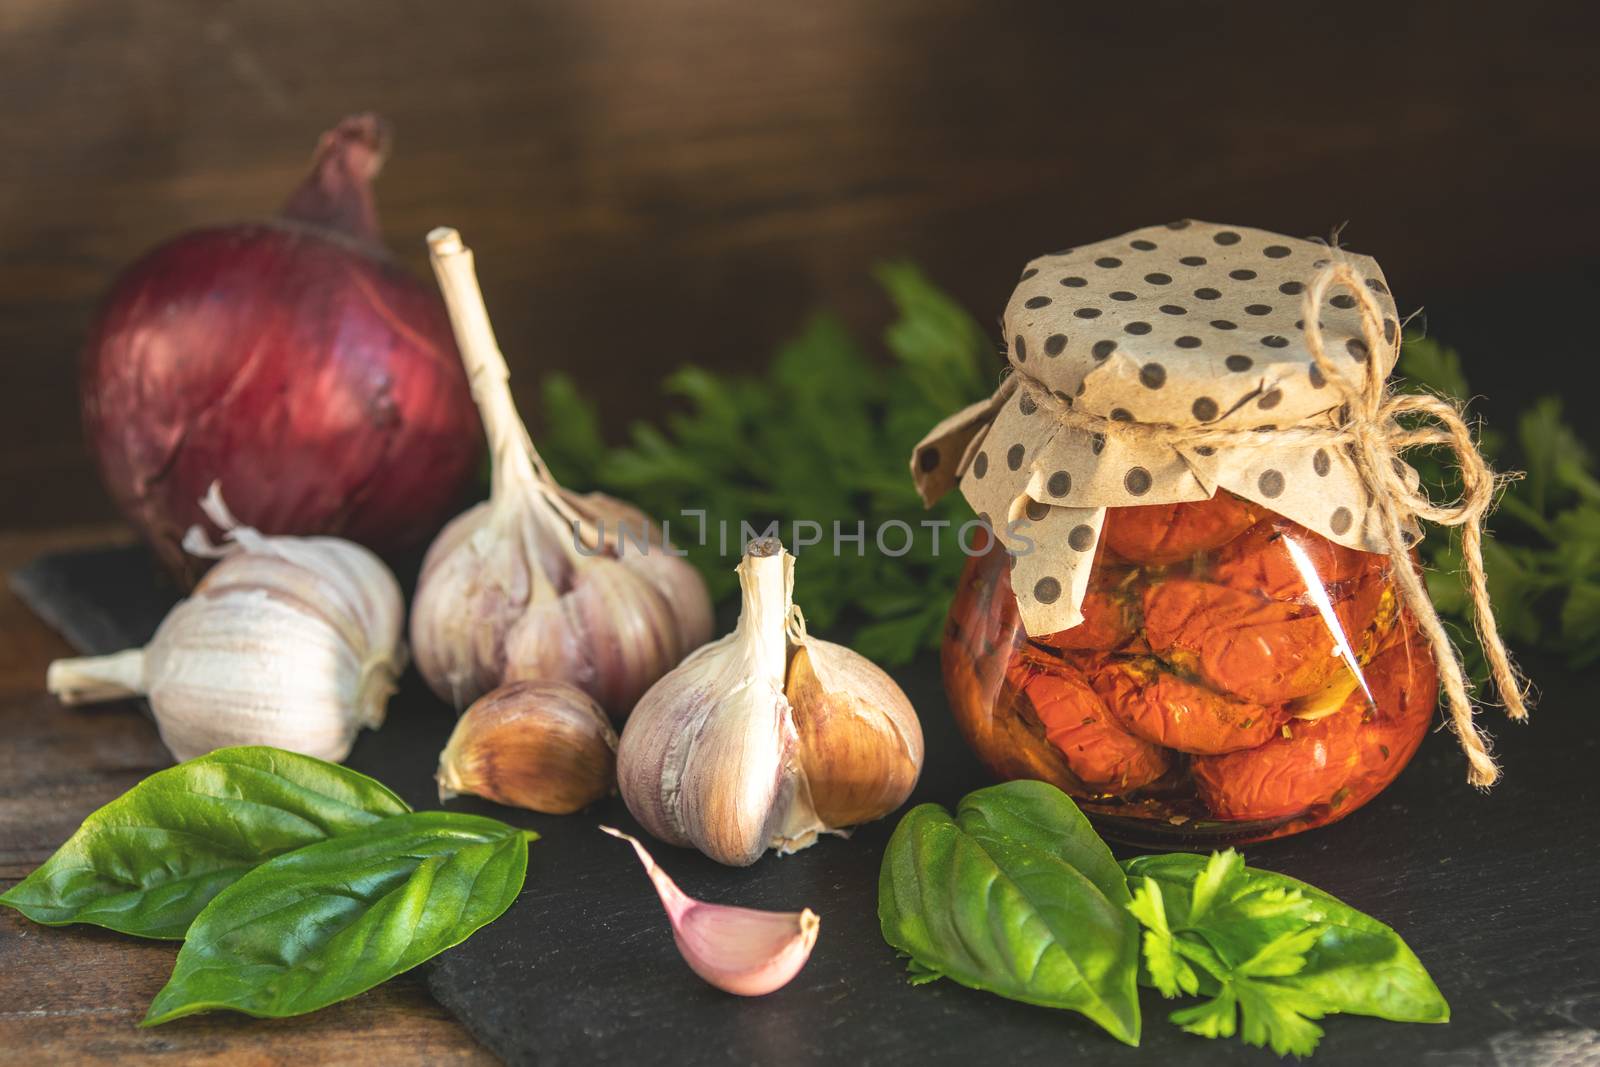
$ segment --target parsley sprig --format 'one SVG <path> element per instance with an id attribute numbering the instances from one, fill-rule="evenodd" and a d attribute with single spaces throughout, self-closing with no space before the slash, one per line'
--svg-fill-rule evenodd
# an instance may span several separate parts
<path id="1" fill-rule="evenodd" d="M 1176 928 L 1170 923 L 1160 884 L 1148 875 L 1134 883 L 1132 913 L 1144 928 L 1142 942 L 1149 983 L 1167 998 L 1205 993 L 1211 999 L 1174 1012 L 1168 1018 L 1187 1032 L 1211 1038 L 1232 1037 L 1242 1017 L 1241 1039 L 1255 1046 L 1270 1044 L 1276 1054 L 1311 1055 L 1324 1031 L 1312 1021 L 1324 1017 L 1324 1005 L 1291 982 L 1307 966 L 1306 954 L 1323 935 L 1310 903 L 1297 889 L 1246 883 L 1242 856 L 1231 849 L 1211 856 L 1194 886 L 1189 908 Z"/>
<path id="2" fill-rule="evenodd" d="M 1140 981 L 1168 998 L 1202 996 L 1204 1001 L 1172 1012 L 1168 1019 L 1189 1033 L 1210 1038 L 1238 1036 L 1248 1044 L 1269 1047 L 1279 1055 L 1311 1056 L 1324 1033 L 1315 1020 L 1337 1013 L 1358 1014 L 1408 1022 L 1443 1022 L 1449 1019 L 1449 1007 L 1417 959 L 1392 930 L 1321 891 L 1278 873 L 1246 867 L 1242 856 L 1232 849 L 1205 856 L 1190 854 L 1138 857 L 1124 863 L 1133 899 L 1128 909 L 1143 930 Z"/>
<path id="3" fill-rule="evenodd" d="M 1556 652 L 1574 668 L 1588 666 L 1600 655 L 1600 480 L 1596 480 L 1593 456 L 1563 417 L 1561 397 L 1545 396 L 1520 413 L 1512 438 L 1480 427 L 1479 446 L 1495 469 L 1525 472 L 1506 482 L 1490 520 L 1493 536 L 1485 539 L 1484 556 L 1490 592 L 1500 630 L 1512 646 Z M 1472 627 L 1470 604 L 1459 577 L 1462 564 L 1458 536 L 1432 528 L 1422 545 L 1430 595 L 1440 615 L 1452 621 L 1472 672 L 1481 680 L 1487 673 Z M 1458 353 L 1431 339 L 1407 337 L 1398 366 L 1403 388 L 1428 390 L 1463 403 L 1472 396 Z M 1460 491 L 1459 476 L 1446 455 L 1419 450 L 1407 456 L 1426 482 L 1444 496 Z"/>
<path id="4" fill-rule="evenodd" d="M 881 663 L 904 663 L 924 647 L 936 646 L 964 558 L 953 532 L 974 516 L 959 493 L 924 511 L 906 468 L 915 443 L 942 417 L 992 392 L 1001 368 L 993 342 L 971 316 L 913 266 L 896 262 L 875 272 L 896 313 L 882 338 L 889 360 L 874 355 L 832 314 L 818 313 L 780 349 L 761 375 L 725 376 L 691 365 L 668 376 L 663 390 L 681 406 L 657 422 L 636 422 L 626 444 L 610 448 L 602 438 L 594 408 L 565 376 L 552 375 L 544 381 L 540 450 L 565 485 L 602 487 L 668 522 L 674 540 L 702 570 L 715 600 L 733 594 L 742 522 L 760 532 L 773 520 L 800 560 L 807 618 L 822 629 L 842 620 L 860 624 L 852 647 Z M 892 522 L 904 523 L 913 536 L 904 555 L 890 555 L 873 545 L 875 531 Z M 696 544 L 700 520 L 679 515 L 686 508 L 706 511 L 706 544 Z M 897 526 L 884 535 L 887 549 L 898 553 L 907 536 Z M 834 522 L 848 537 L 863 529 L 865 545 L 845 540 L 833 551 Z M 814 548 L 794 544 L 797 521 L 803 537 L 822 536 Z M 923 520 L 950 522 L 938 536 Z"/>

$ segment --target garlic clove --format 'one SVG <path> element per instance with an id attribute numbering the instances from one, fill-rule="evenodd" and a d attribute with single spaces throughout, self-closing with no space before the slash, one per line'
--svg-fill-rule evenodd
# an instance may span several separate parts
<path id="1" fill-rule="evenodd" d="M 604 832 L 631 844 L 655 887 L 669 918 L 680 953 L 696 974 L 715 987 L 740 996 L 761 996 L 776 991 L 794 978 L 807 962 L 820 930 L 820 918 L 808 908 L 798 912 L 778 912 L 712 904 L 689 897 L 661 870 L 639 840 L 612 827 L 600 826 Z"/>
<path id="2" fill-rule="evenodd" d="M 578 494 L 562 490 L 563 500 L 579 515 L 605 533 L 605 545 L 664 595 L 677 623 L 674 631 L 679 640 L 673 664 L 711 639 L 714 622 L 711 604 L 701 576 L 664 538 L 665 527 L 653 523 L 648 516 L 628 503 L 600 493 Z M 649 551 L 642 551 L 636 541 L 641 530 L 645 536 Z"/>
<path id="3" fill-rule="evenodd" d="M 799 753 L 816 815 L 830 827 L 846 827 L 880 818 L 903 805 L 919 778 L 924 752 L 922 731 L 916 713 L 903 692 L 882 669 L 845 646 L 804 636 L 789 665 L 786 689 L 799 739 Z"/>
<path id="4" fill-rule="evenodd" d="M 534 590 L 534 576 L 525 549 L 525 537 L 488 503 L 482 503 L 461 514 L 444 527 L 425 555 L 412 605 L 410 639 L 418 670 L 438 697 L 460 710 L 501 682 L 504 638 L 522 618 Z"/>
<path id="5" fill-rule="evenodd" d="M 518 682 L 499 687 L 475 701 L 461 717 L 440 757 L 437 778 L 441 802 L 457 795 L 475 795 L 503 804 L 549 814 L 568 814 L 589 806 L 614 790 L 617 737 L 604 711 L 585 693 L 564 683 Z"/>
<path id="6" fill-rule="evenodd" d="M 604 707 L 616 710 L 621 721 L 650 686 L 683 658 L 678 620 L 666 595 L 635 567 L 638 556 L 604 562 L 586 569 L 581 579 L 567 595 L 537 606 L 512 628 L 506 637 L 506 680 L 551 678 L 568 681 L 592 694 Z"/>
<path id="7" fill-rule="evenodd" d="M 691 845 L 721 863 L 740 867 L 754 863 L 770 847 L 786 852 L 809 846 L 826 827 L 814 814 L 796 751 L 798 743 L 790 707 L 783 691 L 787 657 L 786 625 L 791 605 L 793 559 L 774 538 L 753 541 L 738 568 L 743 602 L 735 632 L 696 651 L 647 691 L 629 716 L 618 751 L 619 786 L 631 813 L 653 835 L 672 844 Z"/>

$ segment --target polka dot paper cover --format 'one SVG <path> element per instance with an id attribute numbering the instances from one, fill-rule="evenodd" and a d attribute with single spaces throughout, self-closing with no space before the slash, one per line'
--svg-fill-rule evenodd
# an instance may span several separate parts
<path id="1" fill-rule="evenodd" d="M 1188 221 L 1140 229 L 1106 241 L 1042 256 L 1029 263 L 1003 315 L 1010 363 L 1016 370 L 992 397 L 951 416 L 932 430 L 913 454 L 912 473 L 925 500 L 931 502 L 957 484 L 976 512 L 998 529 L 1011 528 L 1013 589 L 1028 633 L 1045 634 L 1076 626 L 1106 507 L 1204 500 L 1220 488 L 1257 502 L 1349 548 L 1385 550 L 1355 466 L 1340 449 L 1318 446 L 1185 448 L 1068 428 L 1050 410 L 1060 404 L 1115 421 L 1269 431 L 1294 425 L 1332 426 L 1343 398 L 1325 379 L 1306 348 L 1302 295 L 1329 261 L 1328 245 L 1245 227 Z M 1326 352 L 1350 362 L 1350 380 L 1359 380 L 1371 358 L 1387 376 L 1396 360 L 1400 330 L 1392 297 L 1375 260 L 1344 251 L 1383 309 L 1384 346 L 1374 353 L 1363 340 L 1357 301 L 1347 292 L 1331 287 L 1319 314 Z M 1040 386 L 1054 394 L 1054 406 L 1034 396 Z"/>

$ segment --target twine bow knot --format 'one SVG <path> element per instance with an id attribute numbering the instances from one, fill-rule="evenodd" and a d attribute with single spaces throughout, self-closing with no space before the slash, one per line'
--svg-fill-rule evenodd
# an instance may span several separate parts
<path id="1" fill-rule="evenodd" d="M 1482 556 L 1483 522 L 1493 503 L 1497 482 L 1456 405 L 1434 395 L 1390 393 L 1377 354 L 1385 344 L 1399 345 L 1399 327 L 1387 322 L 1362 275 L 1337 253 L 1304 294 L 1302 310 L 1307 348 L 1323 375 L 1345 395 L 1346 407 L 1341 427 L 1348 436 L 1348 451 L 1367 490 L 1404 604 L 1428 640 L 1438 666 L 1452 725 L 1470 765 L 1468 779 L 1475 787 L 1488 788 L 1500 775 L 1484 735 L 1477 728 L 1465 672 L 1416 568 L 1410 564 L 1404 521 L 1410 517 L 1461 529 L 1461 554 L 1477 632 L 1498 694 L 1510 719 L 1523 722 L 1528 715 L 1525 685 L 1502 640 L 1492 608 Z M 1318 311 L 1328 290 L 1336 285 L 1349 291 L 1357 301 L 1368 355 L 1364 377 L 1359 385 L 1334 369 L 1326 351 Z M 1419 483 L 1412 489 L 1399 455 L 1410 448 L 1440 446 L 1450 449 L 1463 484 L 1460 496 L 1451 502 L 1435 503 Z M 1406 423 L 1407 414 L 1425 419 L 1426 424 Z"/>
<path id="2" fill-rule="evenodd" d="M 1019 367 L 1012 368 L 1010 387 L 1020 384 L 1033 400 L 1070 428 L 1188 449 L 1222 446 L 1258 448 L 1320 444 L 1345 448 L 1367 493 L 1403 604 L 1428 640 L 1438 667 L 1452 727 L 1469 762 L 1469 783 L 1485 789 L 1500 777 L 1487 740 L 1475 723 L 1470 686 L 1458 655 L 1410 558 L 1409 519 L 1461 528 L 1461 554 L 1478 637 L 1507 716 L 1521 722 L 1528 716 L 1525 682 L 1504 645 L 1492 609 L 1483 562 L 1483 522 L 1494 501 L 1497 482 L 1456 405 L 1435 395 L 1393 393 L 1388 389 L 1380 353 L 1399 344 L 1399 328 L 1386 318 L 1361 273 L 1336 251 L 1302 296 L 1303 328 L 1308 351 L 1321 374 L 1341 395 L 1343 404 L 1331 425 L 1299 425 L 1270 430 L 1177 426 L 1119 421 L 1085 412 Z M 1357 379 L 1345 373 L 1328 356 L 1317 312 L 1332 287 L 1347 289 L 1357 302 L 1366 352 L 1363 375 Z M 1432 500 L 1418 481 L 1414 488 L 1400 454 L 1410 449 L 1431 446 L 1449 448 L 1463 484 L 1459 498 L 1442 503 Z"/>

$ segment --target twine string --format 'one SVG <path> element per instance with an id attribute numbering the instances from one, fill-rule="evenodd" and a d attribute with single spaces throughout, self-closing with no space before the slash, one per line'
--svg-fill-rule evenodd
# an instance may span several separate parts
<path id="1" fill-rule="evenodd" d="M 1346 449 L 1365 488 L 1402 602 L 1428 641 L 1439 670 L 1451 724 L 1469 763 L 1468 782 L 1483 789 L 1500 777 L 1487 740 L 1475 723 L 1470 681 L 1411 557 L 1406 523 L 1417 518 L 1447 527 L 1460 527 L 1464 580 L 1472 604 L 1474 624 L 1497 692 L 1509 718 L 1522 722 L 1528 715 L 1527 685 L 1504 645 L 1493 613 L 1482 556 L 1483 520 L 1493 504 L 1497 483 L 1457 406 L 1435 395 L 1393 393 L 1387 388 L 1382 353 L 1399 347 L 1400 331 L 1385 315 L 1360 272 L 1336 251 L 1302 296 L 1306 346 L 1315 364 L 1343 401 L 1326 424 L 1304 424 L 1268 430 L 1126 422 L 1084 412 L 1019 366 L 1011 371 L 1033 400 L 1071 429 L 1182 449 L 1213 447 L 1268 449 L 1318 444 Z M 1337 367 L 1327 353 L 1318 312 L 1329 289 L 1346 289 L 1357 301 L 1366 356 L 1360 379 Z M 1412 488 L 1401 454 L 1413 448 L 1436 446 L 1449 449 L 1463 486 L 1456 500 L 1434 501 L 1419 482 Z"/>

